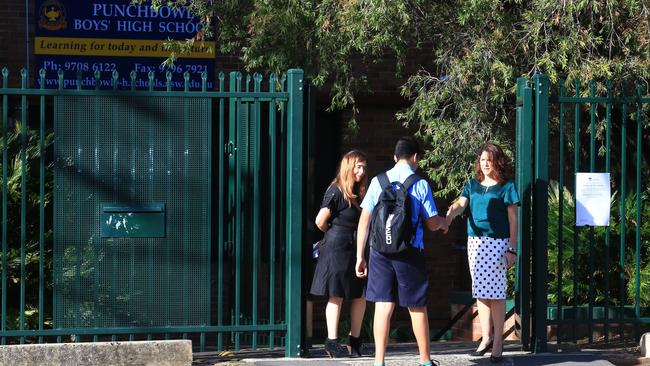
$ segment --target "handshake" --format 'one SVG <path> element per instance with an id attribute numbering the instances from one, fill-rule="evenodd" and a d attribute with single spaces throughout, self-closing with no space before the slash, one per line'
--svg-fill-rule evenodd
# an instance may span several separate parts
<path id="1" fill-rule="evenodd" d="M 437 230 L 441 230 L 445 235 L 448 231 L 449 227 L 454 219 L 459 213 L 457 209 L 452 204 L 447 211 L 445 217 L 441 216 L 436 216 L 435 219 L 436 223 L 434 228 L 429 227 L 434 231 Z"/>
<path id="2" fill-rule="evenodd" d="M 455 217 L 462 213 L 467 205 L 466 201 L 462 197 L 450 206 L 447 211 L 445 217 L 439 216 L 439 224 L 438 229 L 442 230 L 446 234 L 451 224 Z"/>
<path id="3" fill-rule="evenodd" d="M 441 216 L 437 216 L 438 225 L 437 230 L 441 230 L 445 235 L 448 232 L 450 221 L 448 221 L 446 217 Z"/>

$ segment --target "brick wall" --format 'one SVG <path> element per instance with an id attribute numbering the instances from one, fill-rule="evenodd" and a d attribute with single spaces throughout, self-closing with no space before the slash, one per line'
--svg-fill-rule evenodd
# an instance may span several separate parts
<path id="1" fill-rule="evenodd" d="M 11 71 L 10 82 L 10 86 L 19 86 L 18 72 L 26 63 L 26 51 L 27 47 L 26 43 L 25 20 L 25 2 L 17 0 L 4 0 L 0 6 L 0 50 L 0 67 L 6 67 Z M 33 48 L 33 38 L 30 36 L 29 57 L 32 58 Z M 33 22 L 30 20 L 29 29 L 31 35 L 34 29 Z M 30 19 L 33 19 L 33 8 L 29 13 Z"/>
<path id="2" fill-rule="evenodd" d="M 480 320 L 478 314 L 478 308 L 474 306 L 466 312 L 452 328 L 452 340 L 457 341 L 462 341 L 469 340 L 476 341 L 480 340 L 482 336 Z M 505 320 L 503 335 L 504 335 L 504 340 L 512 341 L 519 339 L 515 331 L 515 314 Z M 451 308 L 452 316 L 454 316 L 463 309 L 465 305 L 461 304 L 451 304 Z"/>

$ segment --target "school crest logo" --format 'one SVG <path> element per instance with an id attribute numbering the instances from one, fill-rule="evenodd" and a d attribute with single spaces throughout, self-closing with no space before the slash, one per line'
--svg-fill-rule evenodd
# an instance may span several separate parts
<path id="1" fill-rule="evenodd" d="M 39 10 L 39 19 L 38 23 L 40 28 L 46 29 L 52 31 L 54 31 L 67 28 L 66 13 L 65 7 L 57 0 L 46 0 L 41 6 Z"/>

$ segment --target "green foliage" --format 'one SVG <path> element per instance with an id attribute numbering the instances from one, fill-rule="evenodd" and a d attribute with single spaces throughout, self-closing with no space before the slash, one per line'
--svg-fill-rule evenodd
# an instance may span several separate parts
<path id="1" fill-rule="evenodd" d="M 434 46 L 437 67 L 432 70 L 422 70 L 409 78 L 403 89 L 403 94 L 413 100 L 413 104 L 398 116 L 404 121 L 419 124 L 422 137 L 433 147 L 440 148 L 428 150 L 426 163 L 432 179 L 440 186 L 450 185 L 440 193 L 456 192 L 471 171 L 466 166 L 477 146 L 486 141 L 495 141 L 512 150 L 514 123 L 514 87 L 517 77 L 531 75 L 536 72 L 547 73 L 553 83 L 564 77 L 569 83 L 576 79 L 594 80 L 633 78 L 647 80 L 649 76 L 648 11 L 644 2 L 638 1 L 501 1 L 487 0 L 482 1 L 459 1 L 449 6 L 458 6 L 458 14 L 449 18 L 448 31 L 441 30 L 439 43 Z"/>
<path id="2" fill-rule="evenodd" d="M 639 272 L 640 283 L 639 294 L 640 300 L 639 302 L 642 309 L 642 316 L 646 316 L 650 315 L 650 263 L 646 263 L 645 267 L 642 267 Z M 630 280 L 628 284 L 628 298 L 632 299 L 636 299 L 636 277 L 635 272 L 631 272 L 629 275 Z"/>
<path id="3" fill-rule="evenodd" d="M 440 194 L 457 194 L 471 173 L 470 163 L 478 146 L 487 140 L 499 143 L 512 155 L 514 144 L 515 107 L 514 88 L 517 78 L 539 72 L 547 73 L 553 83 L 566 76 L 568 85 L 574 80 L 635 79 L 643 81 L 650 79 L 650 13 L 647 2 L 641 0 L 587 1 L 527 0 L 464 0 L 442 1 L 418 0 L 187 0 L 135 0 L 159 6 L 165 4 L 188 7 L 202 18 L 208 29 L 216 28 L 215 37 L 220 53 L 240 55 L 247 69 L 282 70 L 300 66 L 314 82 L 330 91 L 332 108 L 350 108 L 352 115 L 351 128 L 355 129 L 356 95 L 370 92 L 366 77 L 376 65 L 393 65 L 397 76 L 407 78 L 400 91 L 413 103 L 397 115 L 398 121 L 418 128 L 418 135 L 428 144 L 423 166 Z M 418 56 L 430 55 L 428 63 L 417 64 Z M 203 39 L 203 33 L 193 41 Z"/>
<path id="4" fill-rule="evenodd" d="M 7 324 L 8 329 L 17 329 L 19 325 L 21 251 L 21 201 L 23 164 L 21 142 L 21 124 L 18 120 L 13 129 L 7 132 L 7 222 L 7 292 L 6 296 L 8 309 Z M 25 162 L 26 186 L 26 215 L 27 221 L 25 227 L 25 298 L 26 302 L 25 317 L 26 327 L 37 327 L 38 312 L 39 264 L 40 255 L 39 238 L 39 207 L 41 200 L 39 193 L 40 186 L 39 173 L 39 165 L 40 155 L 38 131 L 28 128 L 27 133 L 26 158 Z M 44 273 L 51 273 L 52 265 L 51 247 L 52 237 L 51 227 L 46 227 L 42 230 L 44 234 Z M 52 164 L 46 167 L 45 188 L 45 194 L 42 198 L 46 211 L 52 203 Z M 47 295 L 51 293 L 51 276 L 46 275 L 44 287 Z M 52 144 L 53 135 L 49 134 L 45 140 L 46 150 Z M 47 325 L 52 324 L 49 315 L 45 315 Z M 0 149 L 3 149 L 3 138 L 0 134 Z M 0 175 L 0 186 L 3 179 Z M 0 170 L 3 165 L 0 160 Z M 0 260 L 0 269 L 3 264 Z"/>
<path id="5" fill-rule="evenodd" d="M 626 226 L 624 236 L 625 248 L 624 267 L 620 267 L 621 213 L 620 197 L 616 193 L 612 193 L 609 233 L 609 252 L 605 244 L 607 228 L 603 227 L 594 228 L 592 259 L 594 264 L 590 267 L 589 249 L 591 245 L 590 228 L 574 226 L 574 216 L 575 200 L 569 189 L 564 187 L 561 193 L 557 182 L 552 181 L 549 186 L 548 271 L 548 299 L 550 304 L 558 304 L 558 284 L 561 278 L 561 287 L 562 303 L 580 305 L 589 303 L 589 284 L 593 284 L 595 305 L 605 305 L 606 294 L 610 305 L 619 304 L 621 293 L 619 274 L 623 273 L 624 281 L 625 304 L 634 304 L 636 293 L 636 220 L 636 193 L 629 193 L 624 200 Z M 640 263 L 641 289 L 640 307 L 650 309 L 650 223 L 646 219 L 639 228 L 641 237 L 639 259 Z M 650 208 L 646 203 L 642 208 L 641 217 L 650 217 Z M 642 202 L 646 202 L 650 196 L 650 191 L 646 189 L 642 194 Z M 563 211 L 561 223 L 559 214 L 560 203 Z M 609 264 L 604 261 L 607 255 L 610 259 Z M 562 267 L 560 274 L 558 265 L 561 260 Z M 578 287 L 574 289 L 574 275 Z M 573 241 L 577 229 L 577 242 Z M 559 256 L 561 242 L 562 257 Z M 609 289 L 604 285 L 609 281 Z M 562 235 L 561 241 L 559 235 L 560 231 Z"/>

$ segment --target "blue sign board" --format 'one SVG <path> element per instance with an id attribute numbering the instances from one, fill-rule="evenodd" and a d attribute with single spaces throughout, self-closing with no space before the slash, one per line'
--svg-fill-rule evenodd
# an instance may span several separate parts
<path id="1" fill-rule="evenodd" d="M 183 40 L 192 38 L 203 32 L 199 20 L 185 8 L 172 8 L 164 6 L 154 10 L 149 4 L 135 5 L 128 0 L 83 1 L 75 0 L 37 0 L 34 48 L 37 71 L 42 68 L 46 71 L 45 88 L 59 88 L 58 71 L 64 70 L 64 88 L 76 88 L 78 83 L 78 73 L 81 73 L 81 85 L 86 88 L 95 87 L 95 71 L 101 71 L 100 88 L 112 88 L 112 73 L 118 71 L 117 85 L 121 89 L 130 88 L 133 81 L 137 89 L 149 89 L 149 71 L 155 72 L 155 90 L 166 89 L 166 72 L 172 72 L 172 90 L 184 90 L 184 72 L 190 73 L 189 90 L 200 90 L 202 85 L 201 73 L 207 72 L 207 90 L 213 90 L 215 62 L 215 41 L 195 41 L 189 53 L 180 55 L 173 67 L 167 68 L 161 64 L 171 54 L 163 46 L 169 40 Z M 130 74 L 134 70 L 137 77 L 132 81 Z M 36 81 L 40 87 L 40 80 L 37 76 Z"/>

